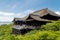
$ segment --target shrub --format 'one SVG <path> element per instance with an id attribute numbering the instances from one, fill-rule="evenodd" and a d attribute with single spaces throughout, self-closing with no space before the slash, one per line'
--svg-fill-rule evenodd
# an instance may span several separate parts
<path id="1" fill-rule="evenodd" d="M 42 25 L 41 28 L 41 30 L 45 30 L 49 31 L 47 30 L 55 31 L 59 31 L 60 29 L 60 21 L 55 21 L 51 23 L 47 23 L 46 25 Z"/>
<path id="2" fill-rule="evenodd" d="M 12 24 L 6 25 L 1 25 L 0 28 L 0 40 L 60 40 L 60 21 L 55 21 L 57 22 L 53 21 L 52 23 L 47 23 L 46 25 L 42 25 L 40 29 L 41 30 L 33 30 L 28 33 L 27 33 L 24 35 L 17 35 L 11 34 L 12 30 Z"/>
<path id="3" fill-rule="evenodd" d="M 57 36 L 54 32 L 48 31 L 39 31 L 35 33 L 30 35 L 27 34 L 22 36 L 21 35 L 16 37 L 20 40 L 54 40 L 58 37 Z"/>

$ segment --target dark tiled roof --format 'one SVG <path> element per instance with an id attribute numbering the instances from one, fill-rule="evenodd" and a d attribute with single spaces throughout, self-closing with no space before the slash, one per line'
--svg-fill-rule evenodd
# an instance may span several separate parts
<path id="1" fill-rule="evenodd" d="M 32 13 L 31 15 L 37 15 L 41 17 L 48 14 L 55 16 L 60 17 L 60 15 L 57 14 L 47 8 L 41 10 L 39 10 Z"/>
<path id="2" fill-rule="evenodd" d="M 25 17 L 21 18 L 14 18 L 15 21 L 29 21 L 33 20 L 44 21 L 50 21 L 50 20 L 39 18 L 44 16 L 46 16 L 44 15 L 51 14 L 49 15 L 60 17 L 60 15 L 58 15 L 52 11 L 47 8 L 44 9 L 40 10 L 39 10 L 32 13 Z M 33 18 L 34 19 L 26 20 L 29 16 Z"/>

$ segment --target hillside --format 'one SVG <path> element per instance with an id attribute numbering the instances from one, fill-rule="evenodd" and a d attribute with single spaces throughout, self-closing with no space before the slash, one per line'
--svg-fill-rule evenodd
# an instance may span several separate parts
<path id="1" fill-rule="evenodd" d="M 54 21 L 51 23 L 47 23 L 46 25 L 42 25 L 40 29 L 41 30 L 33 30 L 23 35 L 18 35 L 12 34 L 12 24 L 7 25 L 5 24 L 6 25 L 1 25 L 0 28 L 0 40 L 60 40 L 60 21 Z"/>

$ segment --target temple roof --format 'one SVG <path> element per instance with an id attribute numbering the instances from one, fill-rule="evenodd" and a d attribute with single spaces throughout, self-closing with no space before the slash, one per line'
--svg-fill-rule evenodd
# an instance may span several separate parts
<path id="1" fill-rule="evenodd" d="M 52 21 L 50 20 L 49 20 L 41 18 L 42 17 L 48 14 L 52 15 L 53 16 L 60 17 L 60 15 L 57 14 L 47 8 L 41 10 L 39 10 L 32 13 L 27 16 L 26 16 L 22 18 L 13 18 L 15 19 L 12 21 L 29 21 L 33 20 L 42 21 Z M 29 19 L 27 20 L 27 19 L 29 16 L 33 19 Z"/>
<path id="2" fill-rule="evenodd" d="M 33 15 L 37 15 L 41 17 L 48 14 L 55 16 L 60 17 L 60 15 L 59 15 L 52 11 L 47 8 L 41 10 L 39 10 L 32 13 L 30 14 Z"/>

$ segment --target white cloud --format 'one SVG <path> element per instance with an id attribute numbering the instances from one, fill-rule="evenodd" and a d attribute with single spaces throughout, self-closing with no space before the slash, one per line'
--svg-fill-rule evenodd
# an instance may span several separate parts
<path id="1" fill-rule="evenodd" d="M 25 16 L 23 14 L 19 13 L 12 13 L 2 12 L 2 15 L 0 12 L 1 17 L 0 15 L 0 21 L 3 21 L 1 22 L 6 21 L 11 21 L 15 18 L 13 17 L 20 17 Z"/>
<path id="2" fill-rule="evenodd" d="M 26 11 L 19 13 L 12 13 L 4 12 L 0 12 L 0 22 L 11 22 L 14 18 L 15 17 L 21 18 L 27 15 L 32 12 L 34 11 L 32 10 L 26 10 Z"/>
<path id="3" fill-rule="evenodd" d="M 54 12 L 59 15 L 60 15 L 60 12 L 56 11 L 58 12 Z"/>
<path id="4" fill-rule="evenodd" d="M 1 15 L 7 16 L 14 15 L 14 13 L 2 12 L 0 12 L 0 16 Z"/>

